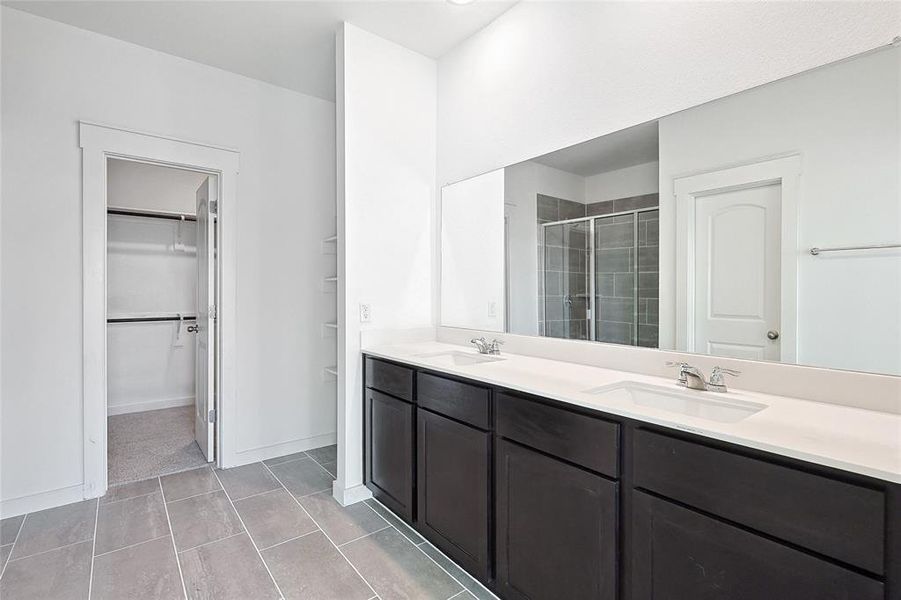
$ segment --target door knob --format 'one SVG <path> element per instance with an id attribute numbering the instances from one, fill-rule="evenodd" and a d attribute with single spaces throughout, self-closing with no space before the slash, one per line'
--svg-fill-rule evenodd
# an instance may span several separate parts
<path id="1" fill-rule="evenodd" d="M 190 325 L 192 326 L 188 326 L 187 331 L 190 333 L 195 333 L 199 331 L 199 327 L 196 325 Z"/>
<path id="2" fill-rule="evenodd" d="M 779 332 L 774 330 L 767 331 L 767 335 L 768 339 L 773 340 L 777 340 L 780 336 Z"/>

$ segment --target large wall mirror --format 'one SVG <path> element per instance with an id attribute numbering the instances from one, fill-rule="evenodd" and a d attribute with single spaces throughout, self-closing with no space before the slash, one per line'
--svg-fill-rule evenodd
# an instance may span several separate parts
<path id="1" fill-rule="evenodd" d="M 901 47 L 891 46 L 819 68 L 444 187 L 441 196 L 441 324 L 446 326 L 665 349 L 724 356 L 901 375 Z"/>

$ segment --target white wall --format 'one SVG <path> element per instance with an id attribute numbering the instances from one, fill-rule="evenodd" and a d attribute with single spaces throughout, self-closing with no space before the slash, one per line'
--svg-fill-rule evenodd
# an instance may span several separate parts
<path id="1" fill-rule="evenodd" d="M 441 325 L 453 327 L 468 327 L 503 332 L 505 325 L 505 256 L 504 197 L 505 172 L 501 169 L 443 187 L 441 191 Z"/>
<path id="2" fill-rule="evenodd" d="M 534 157 L 748 88 L 889 43 L 901 30 L 901 2 L 522 2 L 439 60 L 439 182 L 455 181 Z"/>
<path id="3" fill-rule="evenodd" d="M 338 185 L 339 246 L 338 250 L 339 356 L 339 457 L 335 496 L 346 503 L 366 494 L 362 485 L 362 368 L 360 354 L 360 330 L 434 326 L 432 295 L 435 257 L 436 157 L 436 62 L 349 24 L 343 24 L 337 37 Z M 371 304 L 371 323 L 360 324 L 359 304 Z"/>
<path id="4" fill-rule="evenodd" d="M 539 304 L 538 299 L 538 248 L 537 195 L 541 194 L 578 202 L 585 202 L 585 178 L 577 175 L 534 162 L 528 161 L 504 168 L 505 180 L 506 214 L 508 218 L 510 284 L 510 332 L 525 335 L 538 335 Z"/>
<path id="5" fill-rule="evenodd" d="M 107 202 L 109 206 L 190 214 L 196 213 L 196 197 L 195 193 L 207 175 L 202 173 L 130 161 L 110 159 L 107 164 Z"/>
<path id="6" fill-rule="evenodd" d="M 0 488 L 5 511 L 38 507 L 49 498 L 71 500 L 82 491 L 82 383 L 81 156 L 76 125 L 80 119 L 234 148 L 242 154 L 238 186 L 237 275 L 237 451 L 248 461 L 330 442 L 335 436 L 335 386 L 322 381 L 322 367 L 334 362 L 334 341 L 322 339 L 319 323 L 335 319 L 334 297 L 321 293 L 321 277 L 334 269 L 334 257 L 322 256 L 320 239 L 334 232 L 334 104 L 10 9 L 2 8 L 2 273 L 2 473 Z"/>
<path id="7" fill-rule="evenodd" d="M 585 178 L 585 203 L 592 203 L 649 194 L 658 193 L 659 183 L 658 161 L 651 162 L 590 176 Z"/>
<path id="8" fill-rule="evenodd" d="M 675 252 L 662 249 L 675 247 L 676 224 L 673 202 L 673 179 L 677 176 L 751 162 L 780 154 L 799 153 L 802 161 L 799 209 L 799 248 L 791 250 L 799 260 L 798 316 L 799 364 L 887 373 L 901 374 L 901 283 L 900 252 L 892 251 L 811 256 L 808 251 L 811 246 L 837 246 L 897 242 L 901 237 L 901 189 L 898 169 L 901 140 L 901 125 L 899 83 L 901 76 L 901 48 L 892 48 L 825 67 L 659 120 L 661 212 L 661 347 L 672 347 L 675 325 Z"/>

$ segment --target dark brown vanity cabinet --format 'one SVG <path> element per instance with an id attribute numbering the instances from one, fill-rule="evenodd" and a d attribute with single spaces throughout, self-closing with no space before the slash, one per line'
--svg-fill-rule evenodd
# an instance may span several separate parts
<path id="1" fill-rule="evenodd" d="M 420 408 L 417 417 L 418 530 L 428 539 L 457 563 L 483 582 L 490 578 L 490 541 L 491 433 Z"/>
<path id="2" fill-rule="evenodd" d="M 616 554 L 618 543 L 617 523 L 618 483 L 614 480 L 618 473 L 618 425 L 609 421 L 509 393 L 497 392 L 496 397 L 496 537 L 497 559 L 496 587 L 501 597 L 513 599 L 567 598 L 571 599 L 614 600 L 617 591 Z"/>
<path id="3" fill-rule="evenodd" d="M 795 599 L 838 600 L 883 600 L 886 596 L 881 582 L 720 520 L 635 490 L 632 496 L 633 523 L 632 568 L 632 600 L 791 600 Z"/>
<path id="4" fill-rule="evenodd" d="M 364 399 L 364 459 L 365 481 L 375 498 L 403 518 L 412 520 L 414 516 L 414 407 L 412 403 L 378 389 L 366 387 Z M 405 388 L 404 375 L 409 378 L 410 396 L 412 400 L 412 370 L 388 363 L 368 359 L 366 365 L 366 382 L 402 395 Z"/>
<path id="5" fill-rule="evenodd" d="M 497 559 L 496 589 L 501 597 L 509 599 L 589 599 L 612 600 L 616 598 L 617 484 L 589 471 L 501 438 L 497 443 L 496 535 Z"/>
<path id="6" fill-rule="evenodd" d="M 373 495 L 504 600 L 901 600 L 901 486 L 839 470 L 483 384 L 367 357 L 365 364 L 365 447 L 366 483 Z"/>

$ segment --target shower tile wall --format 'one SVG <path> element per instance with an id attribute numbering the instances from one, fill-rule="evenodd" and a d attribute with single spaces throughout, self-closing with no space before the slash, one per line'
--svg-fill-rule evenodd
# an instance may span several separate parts
<path id="1" fill-rule="evenodd" d="M 588 304 L 587 285 L 589 260 L 588 253 L 588 223 L 583 223 L 550 227 L 545 230 L 545 241 L 546 247 L 542 245 L 541 224 L 584 217 L 586 205 L 576 202 L 539 194 L 537 199 L 538 253 L 539 277 L 538 303 L 539 335 L 551 337 L 578 339 L 589 339 L 587 312 Z M 545 272 L 545 261 L 549 268 Z M 566 301 L 568 296 L 572 303 Z"/>

